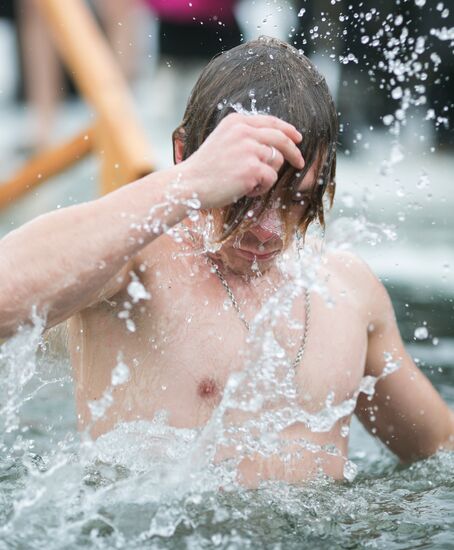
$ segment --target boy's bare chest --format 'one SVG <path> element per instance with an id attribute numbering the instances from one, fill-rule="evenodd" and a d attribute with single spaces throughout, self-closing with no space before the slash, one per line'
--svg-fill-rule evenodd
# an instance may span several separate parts
<path id="1" fill-rule="evenodd" d="M 241 312 L 237 311 L 221 282 L 212 279 L 186 283 L 172 276 L 162 280 L 144 281 L 151 298 L 137 302 L 129 311 L 129 324 L 123 313 L 128 298 L 126 294 L 95 309 L 91 315 L 85 315 L 85 332 L 88 336 L 88 347 L 93 349 L 88 362 L 79 365 L 79 371 L 103 371 L 104 375 L 94 380 L 92 376 L 81 376 L 87 383 L 85 392 L 101 392 L 101 385 L 108 385 L 110 372 L 115 363 L 115 357 L 119 351 L 132 373 L 122 392 L 125 405 L 142 417 L 152 417 L 157 410 L 167 410 L 174 425 L 185 427 L 203 424 L 207 421 L 214 406 L 219 403 L 231 374 L 246 369 L 254 370 L 254 365 L 278 358 L 281 371 L 276 375 L 283 378 L 287 369 L 294 369 L 293 363 L 302 343 L 307 304 L 303 293 L 294 299 L 291 309 L 284 314 L 271 306 L 252 335 L 240 317 L 240 312 L 250 323 L 264 304 L 243 293 L 237 294 Z M 330 308 L 321 296 L 313 294 L 310 300 L 310 316 L 303 359 L 296 367 L 294 381 L 296 389 L 305 407 L 314 410 L 322 408 L 327 396 L 333 391 L 335 401 L 342 401 L 353 392 L 362 376 L 366 349 L 366 330 L 360 314 L 348 301 L 339 302 Z"/>

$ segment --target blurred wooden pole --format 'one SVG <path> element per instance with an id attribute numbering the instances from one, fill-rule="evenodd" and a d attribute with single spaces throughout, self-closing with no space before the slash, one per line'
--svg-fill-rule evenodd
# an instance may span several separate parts
<path id="1" fill-rule="evenodd" d="M 13 201 L 23 195 L 31 189 L 74 164 L 91 152 L 94 143 L 93 136 L 93 128 L 88 128 L 81 132 L 70 140 L 53 148 L 44 151 L 30 159 L 18 172 L 12 179 L 3 183 L 0 182 L 0 208 L 7 206 Z"/>
<path id="2" fill-rule="evenodd" d="M 125 164 L 121 162 L 115 148 L 115 145 L 108 132 L 105 126 L 99 123 L 96 132 L 96 147 L 100 163 L 100 175 L 103 194 L 115 189 L 130 181 L 130 173 Z M 144 174 L 138 174 L 139 177 Z M 136 177 L 131 178 L 136 180 Z"/>
<path id="3" fill-rule="evenodd" d="M 48 23 L 60 53 L 83 96 L 90 103 L 97 115 L 101 131 L 97 141 L 99 148 L 109 152 L 103 162 L 108 162 L 108 166 L 118 164 L 122 169 L 122 178 L 103 178 L 102 192 L 108 192 L 121 185 L 138 178 L 152 171 L 151 152 L 146 136 L 137 119 L 128 87 L 114 56 L 88 8 L 82 0 L 40 0 L 39 6 Z M 103 144 L 103 136 L 108 136 L 109 144 Z"/>

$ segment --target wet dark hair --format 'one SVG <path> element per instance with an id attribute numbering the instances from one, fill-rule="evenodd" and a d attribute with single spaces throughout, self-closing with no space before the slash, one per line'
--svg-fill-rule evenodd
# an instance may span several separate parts
<path id="1" fill-rule="evenodd" d="M 258 217 L 265 211 L 276 188 L 285 189 L 283 201 L 284 206 L 291 200 L 303 178 L 315 163 L 316 181 L 309 204 L 298 224 L 301 232 L 305 233 L 310 223 L 316 219 L 324 227 L 324 196 L 326 191 L 332 206 L 335 189 L 336 147 L 338 126 L 336 110 L 325 80 L 308 58 L 291 46 L 280 40 L 263 36 L 255 40 L 247 42 L 217 56 L 206 66 L 192 90 L 181 125 L 174 132 L 174 138 L 179 137 L 183 143 L 183 160 L 195 152 L 225 116 L 234 111 L 237 104 L 245 109 L 273 115 L 293 124 L 304 136 L 299 146 L 306 163 L 304 169 L 299 172 L 286 161 L 281 169 L 277 182 L 262 200 Z M 252 205 L 253 199 L 244 197 L 222 210 L 222 222 L 221 241 L 225 240 L 241 225 L 245 223 L 246 214 Z"/>

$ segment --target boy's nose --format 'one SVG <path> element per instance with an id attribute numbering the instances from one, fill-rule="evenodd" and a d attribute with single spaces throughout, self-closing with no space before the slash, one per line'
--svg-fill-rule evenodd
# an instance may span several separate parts
<path id="1" fill-rule="evenodd" d="M 250 228 L 250 229 L 256 236 L 259 239 L 264 243 L 275 237 L 282 238 L 283 234 L 283 223 L 277 209 L 267 209 L 255 225 Z"/>
<path id="2" fill-rule="evenodd" d="M 250 228 L 250 232 L 254 234 L 254 235 L 260 242 L 264 244 L 270 240 L 274 237 L 275 239 L 276 235 L 276 234 L 264 228 L 259 225 Z"/>

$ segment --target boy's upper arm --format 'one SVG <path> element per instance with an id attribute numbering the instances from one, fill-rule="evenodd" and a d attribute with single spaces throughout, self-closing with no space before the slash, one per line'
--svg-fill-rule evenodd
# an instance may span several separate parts
<path id="1" fill-rule="evenodd" d="M 129 281 L 129 273 L 135 269 L 135 262 L 132 258 L 125 266 L 101 288 L 87 307 L 92 307 L 103 300 L 110 299 L 126 287 Z"/>
<path id="2" fill-rule="evenodd" d="M 406 351 L 399 332 L 392 305 L 386 289 L 376 278 L 371 276 L 371 287 L 368 293 L 368 313 L 370 318 L 366 364 L 366 375 L 370 375 L 378 378 L 373 396 L 359 395 L 356 413 L 367 429 L 380 438 L 393 452 L 406 461 L 431 455 L 441 447 L 449 445 L 454 435 L 454 415 L 427 378 L 414 363 L 412 359 Z M 398 364 L 398 369 L 388 374 L 384 374 L 385 367 L 392 368 L 392 363 Z"/>
<path id="3" fill-rule="evenodd" d="M 92 307 L 104 300 L 109 300 L 119 293 L 124 290 L 131 281 L 131 271 L 140 279 L 144 265 L 149 272 L 157 262 L 149 259 L 159 257 L 159 239 L 156 239 L 143 250 L 139 252 L 126 263 L 121 270 L 105 284 L 97 293 L 86 307 Z"/>

